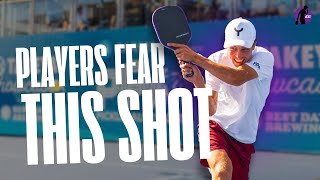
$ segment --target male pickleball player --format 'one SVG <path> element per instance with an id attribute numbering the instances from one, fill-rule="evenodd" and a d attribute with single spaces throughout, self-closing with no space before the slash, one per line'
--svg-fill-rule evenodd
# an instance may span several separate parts
<path id="1" fill-rule="evenodd" d="M 200 161 L 202 165 L 209 168 L 213 179 L 231 180 L 247 180 L 248 178 L 251 155 L 255 151 L 253 144 L 256 139 L 259 117 L 264 105 L 270 89 L 270 85 L 273 74 L 274 57 L 269 51 L 261 47 L 256 46 L 256 31 L 254 26 L 249 20 L 238 18 L 229 22 L 225 30 L 225 36 L 224 49 L 214 53 L 207 58 L 196 53 L 186 45 L 170 43 L 168 45 L 174 47 L 176 56 L 179 61 L 183 77 L 188 81 L 194 84 L 195 87 L 204 88 L 211 88 L 213 95 L 209 98 L 210 126 L 210 143 L 211 157 Z M 198 68 L 190 63 L 183 63 L 182 60 L 192 62 L 205 69 L 205 81 Z M 195 75 L 191 77 L 185 76 L 193 70 Z M 199 132 L 199 139 L 201 142 L 201 132 Z"/>

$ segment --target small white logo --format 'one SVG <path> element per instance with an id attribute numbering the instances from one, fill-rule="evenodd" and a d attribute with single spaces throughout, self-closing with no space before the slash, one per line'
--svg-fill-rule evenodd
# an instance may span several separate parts
<path id="1" fill-rule="evenodd" d="M 176 38 L 181 38 L 179 37 L 185 36 L 189 34 L 189 32 L 187 32 L 176 36 Z"/>
<path id="2" fill-rule="evenodd" d="M 305 18 L 311 18 L 313 16 L 311 15 L 305 15 Z"/>

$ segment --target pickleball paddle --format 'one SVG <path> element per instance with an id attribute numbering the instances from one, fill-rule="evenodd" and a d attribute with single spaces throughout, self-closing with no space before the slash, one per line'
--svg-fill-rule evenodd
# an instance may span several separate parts
<path id="1" fill-rule="evenodd" d="M 168 46 L 167 43 L 174 43 L 183 44 L 187 45 L 191 38 L 191 31 L 189 27 L 187 19 L 184 12 L 180 7 L 176 6 L 164 6 L 157 9 L 153 12 L 152 19 L 152 23 L 160 43 L 167 48 L 174 50 L 173 48 Z M 193 70 L 192 73 L 185 75 L 188 77 L 192 77 L 194 74 Z"/>

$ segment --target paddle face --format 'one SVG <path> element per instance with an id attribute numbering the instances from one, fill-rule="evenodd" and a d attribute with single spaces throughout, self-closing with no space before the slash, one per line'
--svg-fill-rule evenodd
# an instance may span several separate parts
<path id="1" fill-rule="evenodd" d="M 167 43 L 171 43 L 188 44 L 191 38 L 191 31 L 189 27 L 187 19 L 183 11 L 180 7 L 176 6 L 165 6 L 159 8 L 155 10 L 152 16 L 152 22 L 158 38 L 161 44 L 170 49 L 173 50 L 172 48 L 167 46 Z"/>

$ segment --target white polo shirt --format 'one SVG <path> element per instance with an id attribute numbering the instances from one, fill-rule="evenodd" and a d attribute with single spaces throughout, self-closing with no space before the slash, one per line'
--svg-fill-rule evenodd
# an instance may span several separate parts
<path id="1" fill-rule="evenodd" d="M 235 86 L 225 83 L 208 72 L 205 72 L 206 82 L 206 87 L 214 90 L 218 92 L 217 112 L 210 118 L 217 122 L 230 136 L 243 143 L 250 144 L 255 142 L 257 133 L 260 114 L 265 104 L 266 99 L 269 93 L 271 81 L 273 74 L 274 57 L 269 51 L 264 48 L 256 46 L 252 53 L 252 57 L 250 61 L 246 63 L 256 71 L 258 75 L 258 77 L 245 83 L 240 86 Z M 232 68 L 236 68 L 228 57 L 226 48 L 209 56 L 209 59 L 215 62 Z"/>

